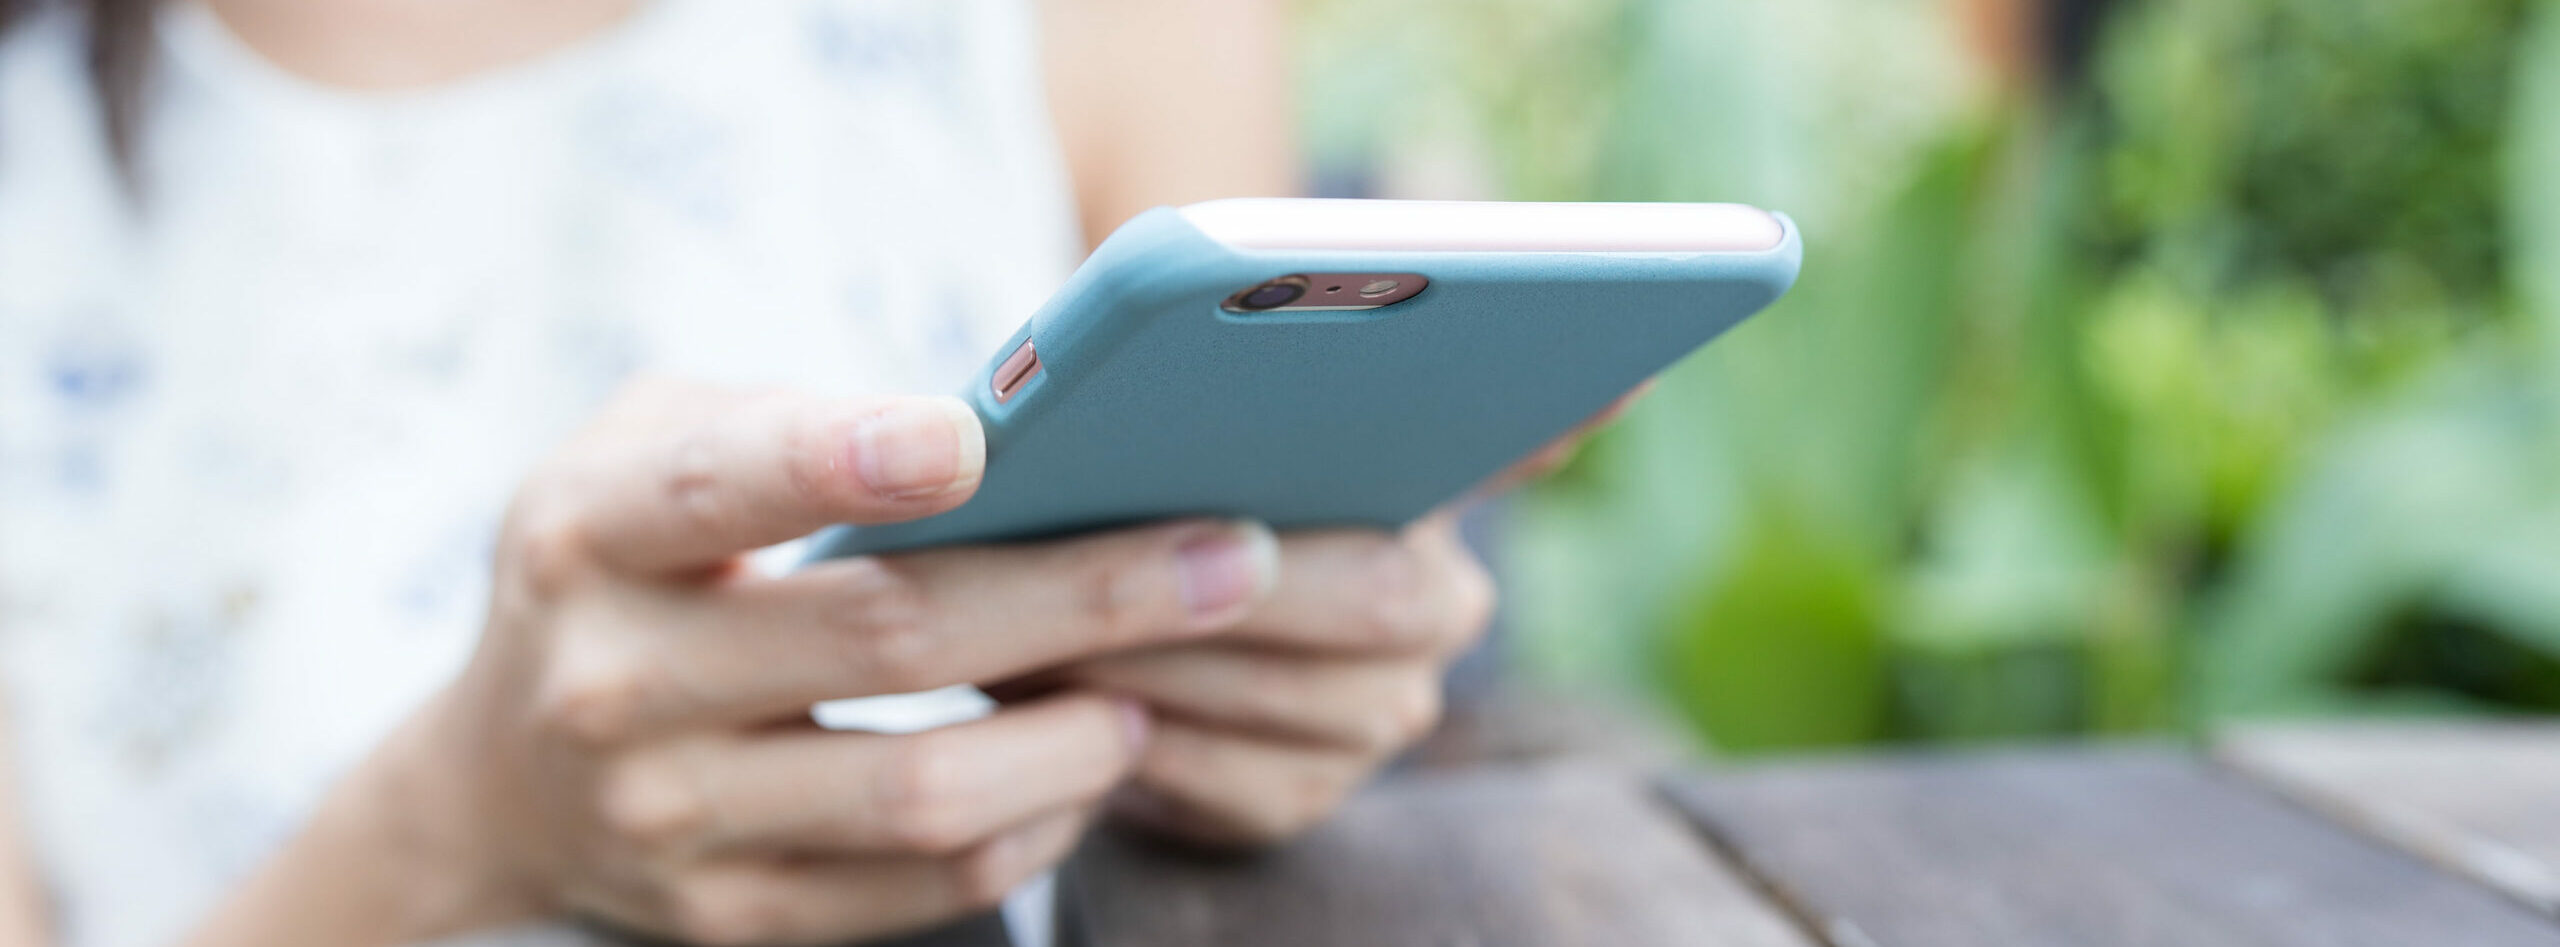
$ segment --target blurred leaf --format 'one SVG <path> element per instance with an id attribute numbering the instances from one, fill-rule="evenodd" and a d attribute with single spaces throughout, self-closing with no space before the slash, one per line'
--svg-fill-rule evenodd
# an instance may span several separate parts
<path id="1" fill-rule="evenodd" d="M 2515 532 L 2533 521 L 2518 514 L 2548 507 L 2558 473 L 2542 456 L 2551 431 L 2531 420 L 2494 370 L 2477 360 L 2450 364 L 2439 382 L 2397 409 L 2357 424 L 2312 460 L 2303 486 L 2256 525 L 2231 582 L 2211 613 L 2200 681 L 2206 709 L 2215 714 L 2281 711 L 2345 689 L 2361 661 L 2379 647 L 2393 617 L 2441 601 L 2446 590 L 2470 589 L 2472 604 L 2495 600 L 2497 573 L 2476 572 L 2481 552 L 2531 538 Z"/>
<path id="2" fill-rule="evenodd" d="M 1888 605 L 1878 570 L 1850 547 L 1824 544 L 1820 535 L 1784 521 L 1775 505 L 1758 506 L 1729 569 L 1701 588 L 1664 643 L 1663 677 L 1675 699 L 1718 747 L 1733 752 L 1870 742 L 1883 735 L 1885 683 L 1879 621 Z"/>

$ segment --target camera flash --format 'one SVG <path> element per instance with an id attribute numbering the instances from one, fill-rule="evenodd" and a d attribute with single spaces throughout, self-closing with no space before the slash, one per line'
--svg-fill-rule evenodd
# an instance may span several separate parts
<path id="1" fill-rule="evenodd" d="M 1375 297 L 1385 295 L 1393 292 L 1400 287 L 1399 281 L 1387 279 L 1380 279 L 1368 283 L 1359 288 L 1360 295 L 1367 297 Z"/>

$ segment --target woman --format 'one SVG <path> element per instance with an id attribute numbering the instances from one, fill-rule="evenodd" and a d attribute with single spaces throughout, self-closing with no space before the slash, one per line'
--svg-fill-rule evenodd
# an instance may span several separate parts
<path id="1" fill-rule="evenodd" d="M 1045 296 L 1087 244 L 1144 206 L 1291 188 L 1280 17 L 1245 0 L 831 0 L 202 0 L 16 4 L 0 54 L 0 590 L 26 851 L 0 904 L 14 943 L 354 944 L 409 941 L 564 914 L 707 943 L 823 943 L 914 928 L 981 907 L 1060 857 L 1098 808 L 1206 843 L 1266 842 L 1306 827 L 1435 717 L 1439 666 L 1474 635 L 1490 607 L 1486 577 L 1440 520 L 1404 532 L 1274 536 L 1252 524 L 1184 522 L 1030 548 L 949 550 L 769 576 L 744 555 L 832 522 L 894 522 L 953 507 L 975 488 L 985 449 L 973 418 L 946 391 Z M 982 721 L 909 737 L 823 732 L 806 723 L 811 701 L 1037 675 L 1050 689 Z"/>

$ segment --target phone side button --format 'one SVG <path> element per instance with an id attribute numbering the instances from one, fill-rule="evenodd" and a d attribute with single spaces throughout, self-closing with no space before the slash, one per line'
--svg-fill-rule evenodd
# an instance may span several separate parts
<path id="1" fill-rule="evenodd" d="M 998 404 L 1008 403 L 1017 392 L 1040 373 L 1042 367 L 1033 343 L 1027 340 L 999 366 L 992 376 L 991 387 Z"/>

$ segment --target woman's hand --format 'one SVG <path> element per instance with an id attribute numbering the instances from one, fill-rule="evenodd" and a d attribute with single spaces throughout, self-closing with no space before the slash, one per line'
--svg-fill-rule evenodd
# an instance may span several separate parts
<path id="1" fill-rule="evenodd" d="M 826 402 L 659 384 L 633 391 L 525 484 L 504 528 L 485 638 L 466 673 L 338 790 L 309 831 L 213 923 L 202 942 L 343 943 L 408 939 L 565 911 L 708 944 L 833 942 L 920 926 L 984 907 L 1067 852 L 1095 803 L 1127 774 L 1148 737 L 1145 715 L 1109 698 L 1068 692 L 967 724 L 905 737 L 825 732 L 807 723 L 812 702 L 998 679 L 1070 660 L 1199 637 L 1236 624 L 1270 591 L 1277 562 L 1267 530 L 1220 522 L 1178 523 L 1041 546 L 962 549 L 825 563 L 774 579 L 743 569 L 739 554 L 838 522 L 881 523 L 932 515 L 966 500 L 979 480 L 985 448 L 974 415 L 953 399 Z M 332 925 L 258 923 L 367 881 Z"/>
<path id="2" fill-rule="evenodd" d="M 1063 684 L 1138 698 L 1157 716 L 1134 781 L 1113 795 L 1113 809 L 1127 820 L 1192 841 L 1217 845 L 1259 845 L 1286 839 L 1321 820 L 1385 761 L 1426 735 L 1438 722 L 1446 666 L 1475 642 L 1494 611 L 1496 592 L 1488 573 L 1458 535 L 1454 507 L 1393 534 L 1359 531 L 1294 534 L 1282 539 L 1280 585 L 1270 598 L 1233 632 L 1209 641 L 1173 644 L 1081 662 L 1023 683 L 1030 691 Z M 1563 466 L 1589 436 L 1612 421 L 1652 388 L 1650 381 L 1484 484 L 1476 495 L 1494 494 Z"/>
<path id="3" fill-rule="evenodd" d="M 1208 844 L 1249 845 L 1283 840 L 1326 816 L 1383 761 L 1427 733 L 1437 723 L 1445 665 L 1474 641 L 1490 617 L 1496 593 L 1488 574 L 1458 537 L 1453 515 L 1443 513 L 1394 534 L 1348 531 L 1293 534 L 1282 539 L 1279 587 L 1241 625 L 1213 641 L 1167 645 L 1081 662 L 1052 677 L 1073 687 L 1126 695 L 1143 701 L 1157 717 L 1133 782 L 1113 798 L 1114 811 L 1146 826 Z"/>

